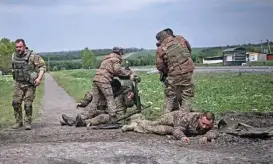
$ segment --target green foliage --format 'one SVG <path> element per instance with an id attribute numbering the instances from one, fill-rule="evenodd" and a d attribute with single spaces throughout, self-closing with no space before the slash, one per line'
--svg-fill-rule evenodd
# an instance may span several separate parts
<path id="1" fill-rule="evenodd" d="M 236 45 L 232 45 L 213 47 L 206 47 L 192 48 L 192 58 L 194 62 L 198 65 L 202 64 L 202 59 L 205 57 L 222 56 L 222 51 L 227 48 L 236 47 L 240 46 L 246 48 L 248 52 L 249 51 L 254 52 L 259 52 L 261 51 L 260 47 L 260 43 L 256 44 L 248 44 Z M 155 49 L 150 50 L 146 50 L 142 48 L 138 49 L 139 48 L 125 48 L 124 50 L 125 54 L 124 59 L 128 61 L 131 67 L 132 66 L 146 66 L 155 65 L 155 61 L 156 51 Z M 49 56 L 51 59 L 51 61 L 63 61 L 67 60 L 70 62 L 65 62 L 65 66 L 62 66 L 63 68 L 68 69 L 78 69 L 78 63 L 75 63 L 75 61 L 80 61 L 82 58 L 81 52 L 83 51 L 76 51 L 56 52 L 44 53 L 40 53 L 44 58 L 46 61 Z M 91 68 L 98 68 L 105 55 L 109 54 L 112 50 L 113 49 L 92 49 L 92 51 L 95 55 L 97 60 L 95 64 L 93 64 Z M 267 44 L 268 43 L 263 43 L 263 47 L 265 48 Z M 270 42 L 271 48 L 272 49 L 273 49 L 272 42 Z M 74 64 L 76 66 L 71 66 L 71 64 L 73 65 Z M 122 64 L 124 65 L 124 61 Z M 64 65 L 64 63 L 61 64 Z M 82 68 L 84 67 L 79 67 Z"/>
<path id="2" fill-rule="evenodd" d="M 10 126 L 15 123 L 14 114 L 12 105 L 13 85 L 13 81 L 12 76 L 6 75 L 4 76 L 0 76 L 0 129 L 6 128 L 6 127 Z M 39 115 L 39 108 L 41 104 L 43 89 L 43 84 L 44 86 L 43 80 L 42 82 L 36 91 L 36 96 L 33 105 L 34 105 L 33 112 L 34 119 L 38 117 Z"/>
<path id="3" fill-rule="evenodd" d="M 2 38 L 0 41 L 0 70 L 3 71 L 4 74 L 11 72 L 11 57 L 15 47 L 15 43 L 6 38 Z"/>
<path id="4" fill-rule="evenodd" d="M 195 73 L 194 77 L 196 88 L 195 96 L 193 100 L 193 105 L 195 109 L 200 111 L 207 110 L 215 112 L 217 114 L 228 110 L 249 111 L 253 110 L 262 111 L 272 111 L 273 102 L 271 101 L 273 97 L 273 74 L 255 74 L 243 73 L 239 77 L 237 73 L 206 74 Z M 152 104 L 151 108 L 144 110 L 143 113 L 147 118 L 152 119 L 159 117 L 163 111 L 163 85 L 159 80 L 159 74 L 147 74 L 139 72 L 139 74 L 142 80 L 139 86 L 141 99 L 143 103 L 148 103 Z M 91 89 L 92 81 L 95 72 L 88 70 L 71 70 L 67 71 L 56 72 L 52 73 L 54 77 L 60 85 L 64 87 L 67 92 L 78 101 L 83 98 L 85 93 Z"/>
<path id="5" fill-rule="evenodd" d="M 250 66 L 273 66 L 273 61 L 255 61 L 251 62 L 246 63 Z"/>
<path id="6" fill-rule="evenodd" d="M 96 59 L 95 55 L 92 51 L 92 50 L 87 49 L 89 48 L 84 48 L 86 49 L 82 50 L 81 54 L 82 58 L 82 68 L 95 68 L 96 63 Z"/>
<path id="7" fill-rule="evenodd" d="M 58 71 L 62 69 L 70 70 L 71 69 L 78 69 L 82 68 L 82 64 L 81 60 L 73 60 L 57 61 L 59 60 L 55 61 L 51 61 L 50 59 L 49 69 L 48 66 L 48 61 L 46 61 L 47 69 L 47 70 L 54 71 Z"/>

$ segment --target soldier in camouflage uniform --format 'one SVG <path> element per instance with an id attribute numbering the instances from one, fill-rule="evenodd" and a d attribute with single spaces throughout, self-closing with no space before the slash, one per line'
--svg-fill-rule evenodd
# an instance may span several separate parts
<path id="1" fill-rule="evenodd" d="M 182 43 L 186 43 L 185 44 L 188 49 L 190 53 L 192 53 L 192 49 L 190 44 L 189 43 L 183 36 L 179 35 L 174 35 L 172 29 L 168 28 L 163 30 L 163 32 L 164 30 L 167 34 L 172 36 L 180 42 Z"/>
<path id="2" fill-rule="evenodd" d="M 35 94 L 36 88 L 40 83 L 45 72 L 46 68 L 44 60 L 41 57 L 31 50 L 26 49 L 26 45 L 24 39 L 18 39 L 15 41 L 16 47 L 16 51 L 12 55 L 12 68 L 13 78 L 15 82 L 14 87 L 14 91 L 12 105 L 14 109 L 14 113 L 16 121 L 16 124 L 11 128 L 17 129 L 23 126 L 22 109 L 22 102 L 24 99 L 25 121 L 25 130 L 31 130 L 32 112 L 33 109 L 32 104 L 35 98 Z"/>
<path id="3" fill-rule="evenodd" d="M 75 125 L 76 127 L 85 126 L 88 124 L 86 123 L 92 123 L 89 125 L 95 125 L 103 123 L 108 122 L 109 116 L 107 108 L 107 103 L 105 99 L 100 99 L 98 105 L 96 109 L 90 109 L 90 105 L 89 105 L 93 98 L 93 96 L 92 91 L 89 91 L 85 96 L 83 100 L 77 104 L 77 107 L 84 107 L 84 111 L 77 115 L 76 119 L 69 117 L 65 116 L 67 115 L 62 115 L 63 121 L 61 121 L 62 126 L 63 125 L 71 125 L 69 126 Z M 117 113 L 122 114 L 126 113 L 127 108 L 133 107 L 134 103 L 133 99 L 134 95 L 133 91 L 132 90 L 132 83 L 125 83 L 121 84 L 120 80 L 116 79 L 115 77 L 111 83 L 111 85 L 113 89 L 114 99 L 116 103 L 118 108 L 123 109 L 123 110 Z"/>
<path id="4" fill-rule="evenodd" d="M 164 108 L 165 113 L 180 109 L 186 111 L 192 111 L 191 103 L 191 99 L 194 95 L 194 84 L 192 78 L 195 67 L 191 57 L 190 49 L 185 39 L 178 39 L 169 34 L 165 31 L 160 31 L 156 36 L 158 48 L 156 54 L 156 67 L 159 72 L 165 72 L 167 75 L 165 84 L 164 95 L 165 95 Z"/>
<path id="5" fill-rule="evenodd" d="M 130 125 L 125 125 L 121 128 L 123 132 L 130 131 L 134 131 L 140 133 L 152 133 L 162 135 L 172 135 L 178 140 L 182 140 L 185 142 L 189 142 L 188 136 L 203 135 L 200 139 L 200 143 L 205 143 L 213 139 L 217 139 L 218 135 L 217 131 L 213 129 L 214 119 L 214 114 L 210 112 L 186 112 L 179 110 L 180 111 L 175 111 L 164 114 L 162 117 L 155 121 L 153 121 L 138 119 L 132 121 Z"/>
<path id="6" fill-rule="evenodd" d="M 112 90 L 111 83 L 113 79 L 114 76 L 120 77 L 127 76 L 125 77 L 130 77 L 131 80 L 133 80 L 135 75 L 133 71 L 124 69 L 121 68 L 122 57 L 123 53 L 123 49 L 118 47 L 113 47 L 113 52 L 105 56 L 104 59 L 101 64 L 100 67 L 96 73 L 93 80 L 93 86 L 92 91 L 93 95 L 93 99 L 90 105 L 90 109 L 92 110 L 97 108 L 100 99 L 101 99 L 105 98 L 107 102 L 107 108 L 108 112 L 112 119 L 116 119 L 116 114 L 118 111 L 122 111 L 123 109 L 118 107 L 114 99 L 114 95 Z"/>

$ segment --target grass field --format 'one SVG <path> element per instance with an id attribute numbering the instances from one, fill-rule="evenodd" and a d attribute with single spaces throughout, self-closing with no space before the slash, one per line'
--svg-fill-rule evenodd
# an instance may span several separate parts
<path id="1" fill-rule="evenodd" d="M 14 114 L 12 105 L 13 85 L 13 81 L 11 76 L 0 76 L 0 129 L 1 129 L 5 128 L 14 124 L 15 122 Z M 39 117 L 39 108 L 41 103 L 43 90 L 43 83 L 41 83 L 36 92 L 36 97 L 34 103 L 33 102 L 34 108 L 33 115 L 35 119 L 38 115 Z"/>
<path id="2" fill-rule="evenodd" d="M 156 49 L 152 50 L 146 50 L 133 53 L 133 55 L 131 55 L 131 56 L 126 59 L 128 60 L 135 60 L 140 58 L 143 57 L 150 55 L 153 57 L 155 57 L 156 53 Z M 199 53 L 204 49 L 206 48 L 193 48 L 192 50 L 192 54 L 197 54 Z M 104 56 L 97 56 L 97 60 L 102 60 Z"/>
<path id="3" fill-rule="evenodd" d="M 250 74 L 244 73 L 240 76 L 235 73 L 223 73 L 221 74 L 195 74 L 194 78 L 196 86 L 196 94 L 193 103 L 194 108 L 201 111 L 204 110 L 214 111 L 217 115 L 221 112 L 229 110 L 248 111 L 252 110 L 263 111 L 267 111 L 272 110 L 273 102 L 272 100 L 273 96 L 273 75 L 267 74 Z M 143 111 L 147 118 L 152 119 L 156 118 L 162 114 L 163 96 L 163 86 L 159 80 L 159 74 L 151 74 L 139 73 L 142 80 L 140 84 L 140 94 L 143 103 L 152 103 L 152 107 Z M 87 91 L 91 89 L 91 80 L 94 75 L 94 72 L 87 70 L 72 70 L 65 71 L 53 72 L 52 74 L 59 84 L 64 87 L 67 92 L 77 101 L 81 99 Z"/>

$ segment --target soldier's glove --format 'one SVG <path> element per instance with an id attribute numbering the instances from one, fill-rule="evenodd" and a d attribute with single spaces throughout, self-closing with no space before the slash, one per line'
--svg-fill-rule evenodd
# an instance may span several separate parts
<path id="1" fill-rule="evenodd" d="M 208 140 L 207 137 L 202 137 L 199 139 L 199 143 L 202 144 L 206 144 Z"/>

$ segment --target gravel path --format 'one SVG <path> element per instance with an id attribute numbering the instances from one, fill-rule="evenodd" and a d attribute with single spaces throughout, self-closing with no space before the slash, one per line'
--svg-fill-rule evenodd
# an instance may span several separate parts
<path id="1" fill-rule="evenodd" d="M 21 163 L 42 164 L 74 164 L 97 163 L 137 163 L 141 164 L 194 163 L 241 163 L 268 163 L 272 162 L 273 147 L 272 140 L 268 140 L 264 141 L 260 140 L 243 140 L 238 143 L 232 141 L 233 138 L 221 138 L 213 144 L 199 146 L 197 143 L 198 138 L 192 138 L 193 142 L 189 145 L 180 145 L 177 141 L 171 140 L 164 136 L 146 135 L 135 133 L 123 133 L 118 130 L 88 130 L 85 128 L 80 128 L 61 126 L 59 122 L 61 114 L 76 115 L 75 102 L 55 81 L 50 74 L 46 74 L 44 94 L 42 106 L 42 114 L 41 118 L 36 120 L 31 131 L 19 130 L 14 131 L 7 129 L 0 133 L 0 164 L 17 164 Z"/>

